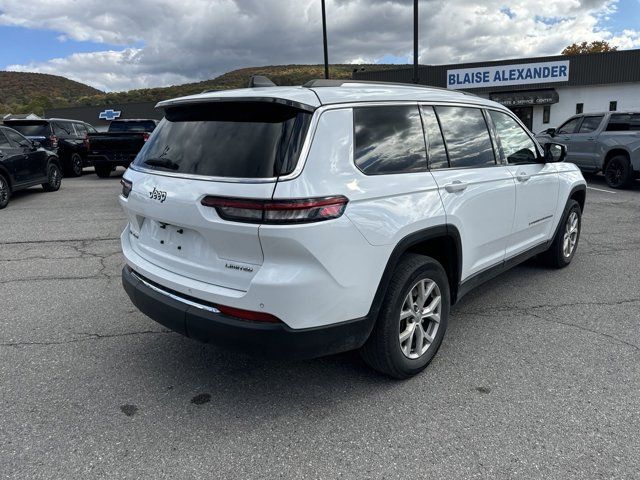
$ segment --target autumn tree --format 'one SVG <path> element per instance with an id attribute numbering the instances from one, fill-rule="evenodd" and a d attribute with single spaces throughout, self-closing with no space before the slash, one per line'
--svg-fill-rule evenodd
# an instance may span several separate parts
<path id="1" fill-rule="evenodd" d="M 574 55 L 590 53 L 599 53 L 603 52 L 616 51 L 618 47 L 612 46 L 606 41 L 594 41 L 590 43 L 585 41 L 580 43 L 577 42 L 573 44 L 568 46 L 562 51 L 562 55 Z"/>

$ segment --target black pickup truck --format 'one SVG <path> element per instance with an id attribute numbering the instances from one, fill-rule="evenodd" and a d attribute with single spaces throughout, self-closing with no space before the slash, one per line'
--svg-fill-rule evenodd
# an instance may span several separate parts
<path id="1" fill-rule="evenodd" d="M 117 166 L 128 167 L 148 139 L 158 122 L 153 119 L 124 119 L 112 121 L 107 132 L 88 134 L 89 145 L 88 160 L 95 168 L 96 175 L 101 178 L 107 178 Z"/>

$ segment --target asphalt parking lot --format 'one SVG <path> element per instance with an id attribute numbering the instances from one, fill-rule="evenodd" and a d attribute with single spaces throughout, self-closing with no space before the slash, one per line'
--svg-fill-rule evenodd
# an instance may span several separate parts
<path id="1" fill-rule="evenodd" d="M 154 478 L 310 478 L 479 478 L 640 479 L 640 183 L 634 190 L 611 192 L 600 177 L 591 178 L 578 252 L 571 266 L 552 272 L 529 262 L 477 289 L 454 308 L 443 346 L 426 372 L 406 382 L 391 381 L 367 369 L 354 353 L 296 363 L 258 359 L 201 344 L 167 331 L 134 309 L 120 285 L 119 235 L 125 222 L 117 201 L 119 178 L 103 180 L 89 173 L 79 179 L 65 179 L 59 193 L 42 193 L 38 187 L 15 195 L 7 209 L 0 212 L 0 410 L 0 477 L 17 479 Z"/>

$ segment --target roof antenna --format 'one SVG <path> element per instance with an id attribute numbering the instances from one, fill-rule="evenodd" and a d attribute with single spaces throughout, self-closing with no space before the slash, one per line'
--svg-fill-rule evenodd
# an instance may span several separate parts
<path id="1" fill-rule="evenodd" d="M 253 75 L 249 80 L 248 84 L 248 88 L 269 87 L 273 87 L 278 86 L 274 82 L 267 77 L 262 75 Z"/>

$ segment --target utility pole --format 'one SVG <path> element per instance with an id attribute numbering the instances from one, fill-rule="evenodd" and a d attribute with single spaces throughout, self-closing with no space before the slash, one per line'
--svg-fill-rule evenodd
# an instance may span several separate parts
<path id="1" fill-rule="evenodd" d="M 324 57 L 324 78 L 327 79 L 329 78 L 328 49 L 327 42 L 326 15 L 325 8 L 325 0 L 321 0 L 322 18 L 323 37 Z"/>
<path id="2" fill-rule="evenodd" d="M 414 0 L 414 36 L 413 43 L 414 41 L 413 70 L 413 83 L 419 83 L 418 70 L 418 0 Z"/>

